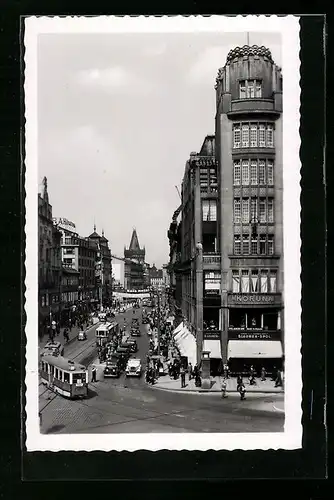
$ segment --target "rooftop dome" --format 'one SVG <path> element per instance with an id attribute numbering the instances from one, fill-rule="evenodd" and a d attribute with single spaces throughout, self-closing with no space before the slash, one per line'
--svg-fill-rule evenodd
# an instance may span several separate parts
<path id="1" fill-rule="evenodd" d="M 227 56 L 226 62 L 229 62 L 236 58 L 247 56 L 256 56 L 265 57 L 269 59 L 273 63 L 272 55 L 270 50 L 264 46 L 260 46 L 254 45 L 250 46 L 245 44 L 243 47 L 235 47 L 234 49 L 230 50 Z"/>

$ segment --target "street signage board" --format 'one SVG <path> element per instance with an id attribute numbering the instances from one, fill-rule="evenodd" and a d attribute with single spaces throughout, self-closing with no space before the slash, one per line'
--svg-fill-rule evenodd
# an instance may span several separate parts
<path id="1" fill-rule="evenodd" d="M 258 331 L 246 330 L 248 331 L 228 330 L 228 339 L 231 340 L 281 340 L 281 331 Z"/>

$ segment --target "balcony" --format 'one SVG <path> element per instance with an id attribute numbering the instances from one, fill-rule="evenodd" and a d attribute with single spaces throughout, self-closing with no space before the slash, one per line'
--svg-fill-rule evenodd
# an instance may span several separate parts
<path id="1" fill-rule="evenodd" d="M 203 270 L 216 270 L 220 269 L 221 265 L 221 257 L 219 253 L 204 253 L 203 256 Z"/>

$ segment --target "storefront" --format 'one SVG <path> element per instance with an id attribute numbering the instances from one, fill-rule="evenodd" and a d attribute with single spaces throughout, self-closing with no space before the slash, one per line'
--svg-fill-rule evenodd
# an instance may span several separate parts
<path id="1" fill-rule="evenodd" d="M 194 336 L 182 321 L 179 326 L 174 330 L 173 335 L 173 339 L 177 348 L 179 351 L 181 358 L 185 364 L 191 363 L 194 367 L 197 361 L 197 347 L 196 340 Z"/>
<path id="2" fill-rule="evenodd" d="M 259 375 L 263 367 L 268 373 L 272 373 L 276 369 L 282 368 L 283 350 L 282 317 L 281 294 L 229 294 L 228 299 L 228 334 L 227 357 L 231 373 L 248 373 L 251 365 Z"/>
<path id="3" fill-rule="evenodd" d="M 216 376 L 220 374 L 222 370 L 222 357 L 220 331 L 212 331 L 208 330 L 203 332 L 204 339 L 203 340 L 203 344 L 202 351 L 210 352 L 210 373 L 212 376 Z"/>

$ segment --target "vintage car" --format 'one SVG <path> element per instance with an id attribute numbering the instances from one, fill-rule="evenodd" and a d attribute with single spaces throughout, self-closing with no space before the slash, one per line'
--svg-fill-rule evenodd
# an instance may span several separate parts
<path id="1" fill-rule="evenodd" d="M 139 326 L 139 322 L 138 318 L 133 318 L 131 324 L 132 327 L 137 326 Z"/>
<path id="2" fill-rule="evenodd" d="M 86 331 L 81 330 L 81 331 L 78 332 L 77 340 L 78 339 L 80 341 L 87 340 L 87 335 Z"/>
<path id="3" fill-rule="evenodd" d="M 138 346 L 136 340 L 128 338 L 125 343 L 129 345 L 130 347 L 130 352 L 132 353 L 136 353 L 138 350 Z"/>
<path id="4" fill-rule="evenodd" d="M 148 324 L 149 322 L 149 321 L 148 317 L 143 317 L 142 322 L 142 324 Z"/>
<path id="5" fill-rule="evenodd" d="M 62 356 L 63 356 L 64 352 L 64 347 L 60 342 L 54 341 L 50 341 L 45 344 L 45 345 L 41 352 L 41 356 L 47 355 Z"/>
<path id="6" fill-rule="evenodd" d="M 141 335 L 140 328 L 138 327 L 132 327 L 131 330 L 131 336 L 134 337 L 140 337 Z"/>
<path id="7" fill-rule="evenodd" d="M 126 376 L 126 377 L 131 376 L 133 376 L 140 377 L 142 372 L 141 360 L 138 358 L 133 358 L 128 360 L 125 372 Z"/>
<path id="8" fill-rule="evenodd" d="M 112 354 L 106 361 L 106 365 L 104 369 L 104 377 L 108 377 L 117 378 L 119 377 L 121 372 L 120 365 L 120 356 L 116 354 Z"/>

